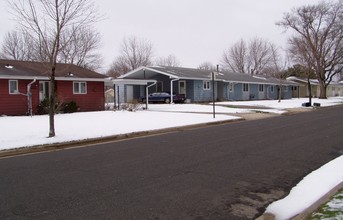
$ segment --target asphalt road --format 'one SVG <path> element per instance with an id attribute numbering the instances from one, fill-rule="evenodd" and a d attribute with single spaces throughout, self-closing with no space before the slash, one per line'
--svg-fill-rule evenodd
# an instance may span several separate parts
<path id="1" fill-rule="evenodd" d="M 261 120 L 243 121 L 140 138 L 73 149 L 0 159 L 0 219 L 252 219 L 262 213 L 268 203 L 283 196 L 308 173 L 340 155 L 343 151 L 343 106 L 321 109 L 307 113 L 269 118 Z"/>

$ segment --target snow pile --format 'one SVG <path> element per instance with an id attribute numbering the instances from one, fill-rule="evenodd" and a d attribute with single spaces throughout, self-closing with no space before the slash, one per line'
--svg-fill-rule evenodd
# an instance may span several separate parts
<path id="1" fill-rule="evenodd" d="M 281 200 L 275 202 L 268 206 L 265 213 L 271 213 L 275 215 L 277 220 L 289 219 L 299 214 L 317 201 L 327 193 L 328 193 L 328 190 L 332 189 L 339 184 L 343 182 L 343 156 L 341 156 L 328 163 L 317 170 L 313 172 L 307 176 L 291 190 L 290 194 L 285 198 Z"/>

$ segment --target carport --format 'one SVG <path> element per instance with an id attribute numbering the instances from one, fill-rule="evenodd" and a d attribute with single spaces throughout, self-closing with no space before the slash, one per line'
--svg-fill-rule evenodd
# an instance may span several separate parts
<path id="1" fill-rule="evenodd" d="M 134 85 L 146 86 L 145 87 L 146 106 L 146 109 L 148 109 L 148 104 L 149 100 L 148 93 L 149 87 L 155 86 L 157 82 L 156 80 L 148 79 L 113 79 L 114 87 L 117 86 L 117 91 L 115 96 L 114 97 L 115 108 L 118 109 L 120 108 L 120 101 L 119 94 L 120 96 L 119 86 Z"/>

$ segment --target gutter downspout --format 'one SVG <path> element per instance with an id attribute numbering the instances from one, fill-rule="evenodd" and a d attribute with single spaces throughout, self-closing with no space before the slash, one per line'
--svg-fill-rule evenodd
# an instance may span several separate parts
<path id="1" fill-rule="evenodd" d="M 149 97 L 148 94 L 148 89 L 153 86 L 156 85 L 157 82 L 154 82 L 150 85 L 146 86 L 146 111 L 148 108 Z"/>
<path id="2" fill-rule="evenodd" d="M 36 81 L 36 78 L 34 78 L 34 80 L 27 85 L 27 90 L 28 106 L 28 112 L 32 118 L 32 96 L 31 89 L 32 83 L 33 85 Z"/>
<path id="3" fill-rule="evenodd" d="M 171 92 L 170 96 L 171 96 L 170 104 L 173 104 L 173 83 L 174 81 L 178 81 L 179 80 L 177 77 L 176 79 L 172 79 L 170 83 L 170 89 L 171 87 L 170 91 L 171 89 L 170 94 Z"/>

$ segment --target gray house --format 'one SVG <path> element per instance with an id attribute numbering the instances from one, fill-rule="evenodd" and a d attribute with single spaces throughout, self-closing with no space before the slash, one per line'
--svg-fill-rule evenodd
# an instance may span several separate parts
<path id="1" fill-rule="evenodd" d="M 176 67 L 155 66 L 153 67 L 141 67 L 121 76 L 114 80 L 116 95 L 116 100 L 121 103 L 126 102 L 132 102 L 140 97 L 153 92 L 157 92 L 166 91 L 171 93 L 182 94 L 186 96 L 188 102 L 207 102 L 212 101 L 213 89 L 216 101 L 256 100 L 277 99 L 280 91 L 279 86 L 282 85 L 282 98 L 287 99 L 292 98 L 292 89 L 298 84 L 284 80 L 281 84 L 278 79 L 267 79 L 262 77 L 252 76 L 248 74 L 242 74 L 223 71 L 219 72 L 214 72 L 209 70 L 205 70 L 188 68 Z M 214 74 L 214 80 L 211 79 Z"/>

